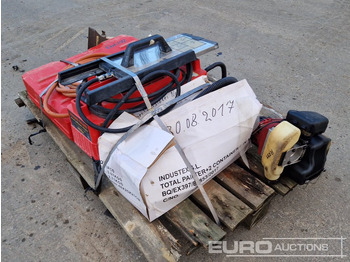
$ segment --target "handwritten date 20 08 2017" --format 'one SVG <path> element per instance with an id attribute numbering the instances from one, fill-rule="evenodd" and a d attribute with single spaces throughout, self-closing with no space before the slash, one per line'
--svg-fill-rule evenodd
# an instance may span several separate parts
<path id="1" fill-rule="evenodd" d="M 201 113 L 197 114 L 198 113 L 192 113 L 190 117 L 176 121 L 175 126 L 168 126 L 169 131 L 174 133 L 179 134 L 186 131 L 187 129 L 194 128 L 198 126 L 200 126 L 201 123 L 206 122 L 215 121 L 216 118 L 220 117 L 224 117 L 225 115 L 230 114 L 232 110 L 234 107 L 234 100 L 229 100 L 225 103 L 222 103 L 222 104 L 216 107 L 209 108 L 208 110 L 202 110 Z"/>

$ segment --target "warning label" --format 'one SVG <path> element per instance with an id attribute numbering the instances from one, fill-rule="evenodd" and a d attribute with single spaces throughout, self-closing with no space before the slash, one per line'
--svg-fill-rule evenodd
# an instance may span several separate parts
<path id="1" fill-rule="evenodd" d="M 91 137 L 89 131 L 88 125 L 82 121 L 75 115 L 71 112 L 69 110 L 69 113 L 72 125 L 81 133 L 91 141 Z"/>

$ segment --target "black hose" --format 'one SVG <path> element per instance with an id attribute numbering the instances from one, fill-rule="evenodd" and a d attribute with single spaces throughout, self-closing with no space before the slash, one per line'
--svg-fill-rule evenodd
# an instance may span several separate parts
<path id="1" fill-rule="evenodd" d="M 192 63 L 186 64 L 186 69 L 177 68 L 174 73 L 177 79 L 180 79 L 180 75 L 181 77 L 180 86 L 192 80 L 193 72 L 193 68 Z M 162 88 L 148 95 L 150 100 L 152 106 L 159 101 L 168 93 L 173 90 L 174 83 L 173 79 L 169 84 Z M 88 107 L 92 114 L 105 119 L 111 111 L 113 109 L 106 108 L 101 105 L 92 105 Z M 119 110 L 114 114 L 110 120 L 114 120 L 121 114 L 125 111 L 132 114 L 146 109 L 145 103 L 143 103 L 133 107 L 123 110 Z M 143 102 L 143 97 L 136 97 L 130 98 L 124 102 L 125 104 L 139 102 Z M 107 102 L 114 103 L 119 103 L 122 99 L 109 98 L 103 101 Z M 169 111 L 173 108 L 171 107 L 164 112 L 160 113 L 160 116 Z M 154 79 L 147 80 L 147 82 L 155 80 L 158 77 L 154 77 Z M 145 88 L 147 92 L 147 87 L 145 87 Z"/>
<path id="2" fill-rule="evenodd" d="M 172 78 L 171 87 L 173 86 L 172 82 L 175 82 L 177 91 L 175 96 L 179 96 L 181 93 L 181 87 L 179 82 L 176 76 L 170 72 L 165 70 L 159 70 L 150 73 L 145 76 L 141 80 L 142 85 L 159 77 L 164 75 L 168 76 Z M 135 90 L 130 94 L 129 95 L 130 91 L 124 96 L 123 97 L 121 101 L 115 106 L 107 116 L 102 126 L 107 127 L 109 123 L 112 119 L 114 115 L 116 115 L 120 107 L 129 99 L 130 95 L 134 93 L 137 89 L 135 85 Z M 141 104 L 137 111 L 143 110 L 146 109 L 145 103 Z M 163 96 L 159 96 L 158 99 L 155 99 L 154 103 L 158 102 L 165 94 Z M 167 87 L 166 93 L 167 93 L 173 90 L 168 87 Z"/>
<path id="3" fill-rule="evenodd" d="M 109 111 L 107 116 L 102 126 L 97 125 L 89 120 L 84 114 L 81 108 L 81 98 L 86 89 L 90 86 L 98 81 L 98 78 L 95 78 L 83 84 L 79 89 L 77 93 L 76 102 L 76 108 L 79 115 L 83 121 L 91 127 L 101 132 L 114 133 L 118 133 L 127 132 L 132 126 L 127 127 L 118 129 L 111 129 L 106 127 L 112 119 L 117 115 L 120 115 L 121 112 L 118 112 L 121 106 L 128 101 L 129 97 L 138 90 L 134 85 L 123 97 L 116 105 L 113 109 Z M 175 75 L 168 71 L 164 70 L 159 70 L 151 73 L 147 75 L 141 79 L 141 83 L 144 84 L 157 78 L 164 75 L 168 76 L 172 78 L 171 86 L 167 85 L 165 89 L 164 87 L 156 99 L 152 99 L 152 103 L 155 103 L 161 99 L 169 92 L 173 90 L 175 85 L 176 92 L 176 96 L 179 96 L 181 93 L 181 87 L 180 83 L 178 79 Z M 146 108 L 146 105 L 143 103 L 142 105 L 138 106 L 137 111 L 139 111 Z M 161 113 L 163 114 L 172 109 L 172 106 L 166 110 Z M 131 109 L 135 111 L 135 108 Z"/>
<path id="4" fill-rule="evenodd" d="M 137 89 L 138 88 L 134 85 L 129 90 L 123 97 L 120 101 L 120 102 L 116 104 L 114 108 L 109 112 L 105 120 L 101 126 L 106 128 L 111 120 L 112 120 L 113 116 L 116 115 L 116 114 L 120 108 L 129 98 Z"/>
<path id="5" fill-rule="evenodd" d="M 225 77 L 215 82 L 207 88 L 200 92 L 194 99 L 196 99 L 202 96 L 219 89 L 225 86 L 238 82 L 238 81 L 236 78 L 232 77 Z"/>
<path id="6" fill-rule="evenodd" d="M 90 121 L 84 114 L 81 108 L 80 102 L 81 104 L 81 98 L 84 91 L 91 85 L 99 81 L 98 78 L 93 78 L 95 79 L 90 80 L 83 85 L 82 85 L 77 94 L 76 99 L 76 108 L 79 115 L 85 123 L 89 125 L 89 126 L 102 132 L 119 133 L 123 132 L 127 132 L 131 127 L 131 126 L 123 128 L 117 129 L 110 129 L 103 127 L 97 125 Z M 136 90 L 136 86 L 135 88 L 134 92 Z M 133 89 L 132 87 L 131 91 Z"/>
<path id="7" fill-rule="evenodd" d="M 222 62 L 216 62 L 212 64 L 205 68 L 204 70 L 208 72 L 217 67 L 220 67 L 221 69 L 221 74 L 222 74 L 221 78 L 223 78 L 227 77 L 227 72 L 225 64 Z"/>
<path id="8" fill-rule="evenodd" d="M 178 79 L 175 75 L 168 71 L 164 70 L 157 70 L 159 71 L 155 71 L 145 76 L 141 81 L 142 85 L 143 84 L 149 81 L 162 75 L 166 75 L 172 78 L 174 83 L 175 83 L 176 92 L 175 97 L 177 97 L 181 95 L 181 85 Z M 160 116 L 165 114 L 171 110 L 175 105 L 175 104 L 171 106 L 169 106 L 169 107 L 158 114 Z M 153 100 L 153 104 L 161 100 L 165 95 L 165 93 L 163 96 L 159 96 L 157 99 Z M 190 75 L 190 80 L 192 77 L 192 71 Z M 191 66 L 190 66 L 191 68 L 193 67 Z M 169 92 L 168 90 L 167 94 Z"/>
<path id="9" fill-rule="evenodd" d="M 173 87 L 174 83 L 172 80 L 168 85 L 150 94 L 148 94 L 148 96 L 150 99 L 156 97 L 160 95 L 168 89 Z M 140 97 L 136 97 L 134 98 L 130 98 L 128 99 L 127 103 L 142 102 L 144 98 Z M 120 101 L 120 99 L 114 98 L 109 98 L 103 101 L 113 103 L 119 103 Z M 175 75 L 178 79 L 180 76 L 180 72 L 183 70 L 180 70 L 179 68 L 175 70 Z M 182 82 L 184 79 L 183 77 Z M 182 85 L 181 81 L 180 84 Z M 147 87 L 144 88 L 147 89 Z M 107 110 L 109 110 L 108 108 Z"/>
<path id="10" fill-rule="evenodd" d="M 191 81 L 192 80 L 193 72 L 193 68 L 192 63 L 188 63 L 186 66 L 186 72 L 185 76 L 181 82 L 181 86 L 182 85 L 185 83 L 187 83 Z"/>

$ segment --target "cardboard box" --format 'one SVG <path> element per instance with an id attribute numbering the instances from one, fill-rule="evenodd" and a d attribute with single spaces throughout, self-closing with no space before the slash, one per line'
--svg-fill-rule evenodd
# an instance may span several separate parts
<path id="1" fill-rule="evenodd" d="M 262 106 L 256 97 L 246 80 L 242 80 L 201 97 L 195 100 L 184 103 L 160 118 L 172 133 L 164 132 L 155 121 L 141 127 L 118 146 L 105 167 L 105 173 L 119 192 L 125 197 L 146 217 L 151 221 L 157 218 L 188 197 L 198 188 L 184 162 L 173 145 L 176 140 L 184 151 L 199 178 L 202 183 L 206 183 L 234 161 L 248 149 L 250 136 Z M 104 133 L 99 140 L 99 149 L 101 161 L 105 160 L 109 152 L 123 134 L 110 134 Z M 115 128 L 131 125 L 138 121 L 137 117 L 124 113 L 111 125 Z M 187 90 L 206 82 L 206 78 L 201 78 L 192 83 L 183 86 L 183 90 Z"/>

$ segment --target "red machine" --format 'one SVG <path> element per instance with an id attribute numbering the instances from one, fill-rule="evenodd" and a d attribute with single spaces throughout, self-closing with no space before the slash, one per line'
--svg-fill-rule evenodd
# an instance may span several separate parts
<path id="1" fill-rule="evenodd" d="M 93 48 L 65 60 L 50 63 L 25 73 L 22 77 L 30 98 L 54 124 L 58 126 L 67 137 L 73 141 L 87 154 L 95 160 L 99 160 L 97 140 L 101 133 L 109 132 L 108 125 L 124 111 L 133 113 L 139 110 L 143 110 L 145 106 L 140 94 L 135 88 L 135 75 L 140 79 L 150 99 L 152 104 L 158 102 L 168 93 L 176 90 L 176 95 L 179 95 L 179 86 L 207 72 L 200 67 L 200 63 L 196 56 L 217 47 L 217 43 L 201 38 L 186 34 L 182 34 L 166 39 L 158 35 L 139 40 L 131 36 L 121 35 L 105 41 Z"/>
<path id="2" fill-rule="evenodd" d="M 55 61 L 27 72 L 22 77 L 23 81 L 28 92 L 29 97 L 39 108 L 43 108 L 43 100 L 48 93 L 43 92 L 51 85 L 57 85 L 53 82 L 57 81 L 58 73 L 73 66 L 63 61 Z M 45 115 L 49 117 L 51 121 L 61 129 L 64 134 L 72 140 L 74 140 L 71 128 L 71 122 L 69 117 L 58 117 L 56 114 L 60 115 L 68 114 L 68 107 L 74 98 L 66 96 L 59 92 L 53 91 L 50 97 L 48 105 L 49 110 L 55 114 L 48 113 L 44 110 Z M 80 60 L 88 61 L 91 59 L 96 59 L 105 55 L 111 54 L 125 50 L 127 44 L 138 40 L 136 38 L 129 36 L 122 35 L 106 41 L 82 53 L 69 58 L 66 60 L 75 63 L 79 63 Z"/>
<path id="3" fill-rule="evenodd" d="M 328 123 L 328 119 L 324 116 L 316 112 L 290 110 L 285 119 L 277 119 L 267 118 L 261 119 L 258 128 L 252 133 L 252 142 L 258 146 L 264 168 L 265 177 L 270 180 L 278 180 L 281 175 L 287 175 L 301 185 L 319 176 L 324 169 L 325 164 L 331 141 L 328 137 L 322 135 L 326 130 Z"/>

